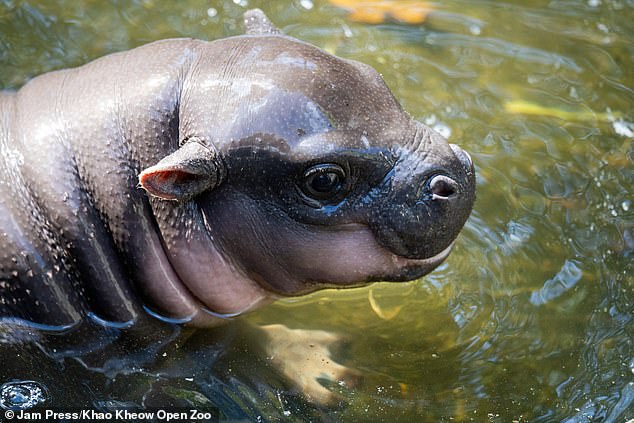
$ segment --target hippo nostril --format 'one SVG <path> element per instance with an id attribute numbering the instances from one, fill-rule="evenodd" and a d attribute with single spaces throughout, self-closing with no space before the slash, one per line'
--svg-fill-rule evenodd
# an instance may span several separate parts
<path id="1" fill-rule="evenodd" d="M 437 175 L 432 177 L 429 183 L 429 187 L 432 193 L 432 200 L 445 200 L 452 196 L 456 194 L 457 190 L 457 183 L 452 179 L 444 175 Z"/>

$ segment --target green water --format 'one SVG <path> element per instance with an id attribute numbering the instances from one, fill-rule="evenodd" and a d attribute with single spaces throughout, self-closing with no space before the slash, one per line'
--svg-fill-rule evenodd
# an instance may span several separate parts
<path id="1" fill-rule="evenodd" d="M 37 74 L 64 67 L 75 66 L 102 55 L 166 37 L 216 38 L 240 33 L 244 5 L 262 8 L 285 32 L 344 57 L 364 61 L 377 69 L 411 115 L 435 128 L 472 155 L 478 171 L 478 199 L 473 213 L 447 263 L 421 281 L 341 292 L 327 291 L 301 299 L 284 301 L 250 315 L 249 320 L 262 323 L 282 323 L 295 328 L 325 329 L 345 335 L 349 344 L 334 357 L 339 361 L 362 372 L 365 378 L 360 387 L 341 391 L 349 406 L 317 411 L 282 401 L 283 381 L 246 389 L 246 384 L 234 383 L 243 396 L 252 400 L 264 420 L 283 421 L 325 420 L 340 421 L 626 422 L 634 418 L 634 203 L 634 4 L 631 0 L 547 1 L 442 1 L 424 25 L 406 26 L 394 22 L 377 25 L 349 22 L 345 12 L 322 1 L 181 1 L 177 2 L 63 1 L 27 2 L 0 0 L 0 88 L 16 88 Z M 205 390 L 173 377 L 162 391 L 209 402 Z M 128 383 L 109 384 L 108 400 L 130 401 Z M 62 404 L 72 404 L 72 386 Z M 129 384 L 141 383 L 128 374 Z"/>

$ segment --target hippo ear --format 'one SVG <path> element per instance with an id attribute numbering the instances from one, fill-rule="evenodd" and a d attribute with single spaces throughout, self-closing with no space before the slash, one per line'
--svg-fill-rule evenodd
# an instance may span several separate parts
<path id="1" fill-rule="evenodd" d="M 171 154 L 162 159 L 159 163 L 146 169 L 139 174 L 139 185 L 153 196 L 169 200 L 186 201 L 206 190 L 212 189 L 219 185 L 224 178 L 225 170 L 222 162 L 215 152 L 195 141 L 190 141 Z"/>
<path id="2" fill-rule="evenodd" d="M 268 18 L 261 9 L 252 9 L 244 12 L 244 22 L 246 34 L 256 35 L 260 35 L 281 34 L 281 32 Z"/>

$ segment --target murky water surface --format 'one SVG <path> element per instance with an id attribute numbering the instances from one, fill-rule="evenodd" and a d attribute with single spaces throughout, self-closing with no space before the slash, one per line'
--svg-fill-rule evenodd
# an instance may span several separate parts
<path id="1" fill-rule="evenodd" d="M 325 411 L 304 403 L 258 353 L 247 349 L 247 334 L 231 329 L 186 338 L 173 326 L 122 337 L 116 328 L 104 329 L 98 338 L 76 329 L 69 334 L 43 334 L 30 329 L 11 338 L 49 337 L 45 351 L 30 343 L 2 347 L 0 383 L 20 381 L 45 385 L 49 393 L 38 407 L 90 407 L 98 409 L 181 406 L 206 410 L 213 419 L 249 419 L 255 421 L 352 421 L 625 422 L 634 418 L 634 265 L 634 59 L 634 4 L 631 0 L 441 1 L 423 24 L 405 25 L 394 21 L 374 25 L 348 20 L 345 12 L 322 0 L 278 1 L 55 1 L 29 2 L 1 0 L 0 11 L 0 88 L 16 88 L 37 74 L 64 67 L 75 66 L 102 55 L 166 37 L 216 38 L 241 33 L 241 15 L 246 7 L 261 7 L 285 32 L 345 57 L 360 60 L 377 68 L 407 110 L 471 153 L 478 170 L 478 201 L 450 259 L 434 273 L 414 283 L 337 292 L 327 291 L 303 299 L 281 302 L 247 317 L 258 323 L 282 323 L 295 328 L 325 329 L 345 335 L 350 343 L 335 354 L 337 360 L 364 373 L 364 384 L 350 390 L 335 386 L 349 405 Z M 141 353 L 128 354 L 130 342 L 143 346 Z"/>

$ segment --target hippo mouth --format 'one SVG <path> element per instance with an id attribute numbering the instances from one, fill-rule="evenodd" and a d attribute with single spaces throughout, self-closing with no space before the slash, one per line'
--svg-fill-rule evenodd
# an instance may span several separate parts
<path id="1" fill-rule="evenodd" d="M 453 248 L 455 241 L 454 241 L 442 251 L 432 257 L 419 259 L 405 257 L 392 253 L 392 258 L 396 266 L 401 269 L 401 273 L 396 278 L 392 277 L 389 281 L 399 282 L 417 279 L 431 272 L 446 260 Z"/>

